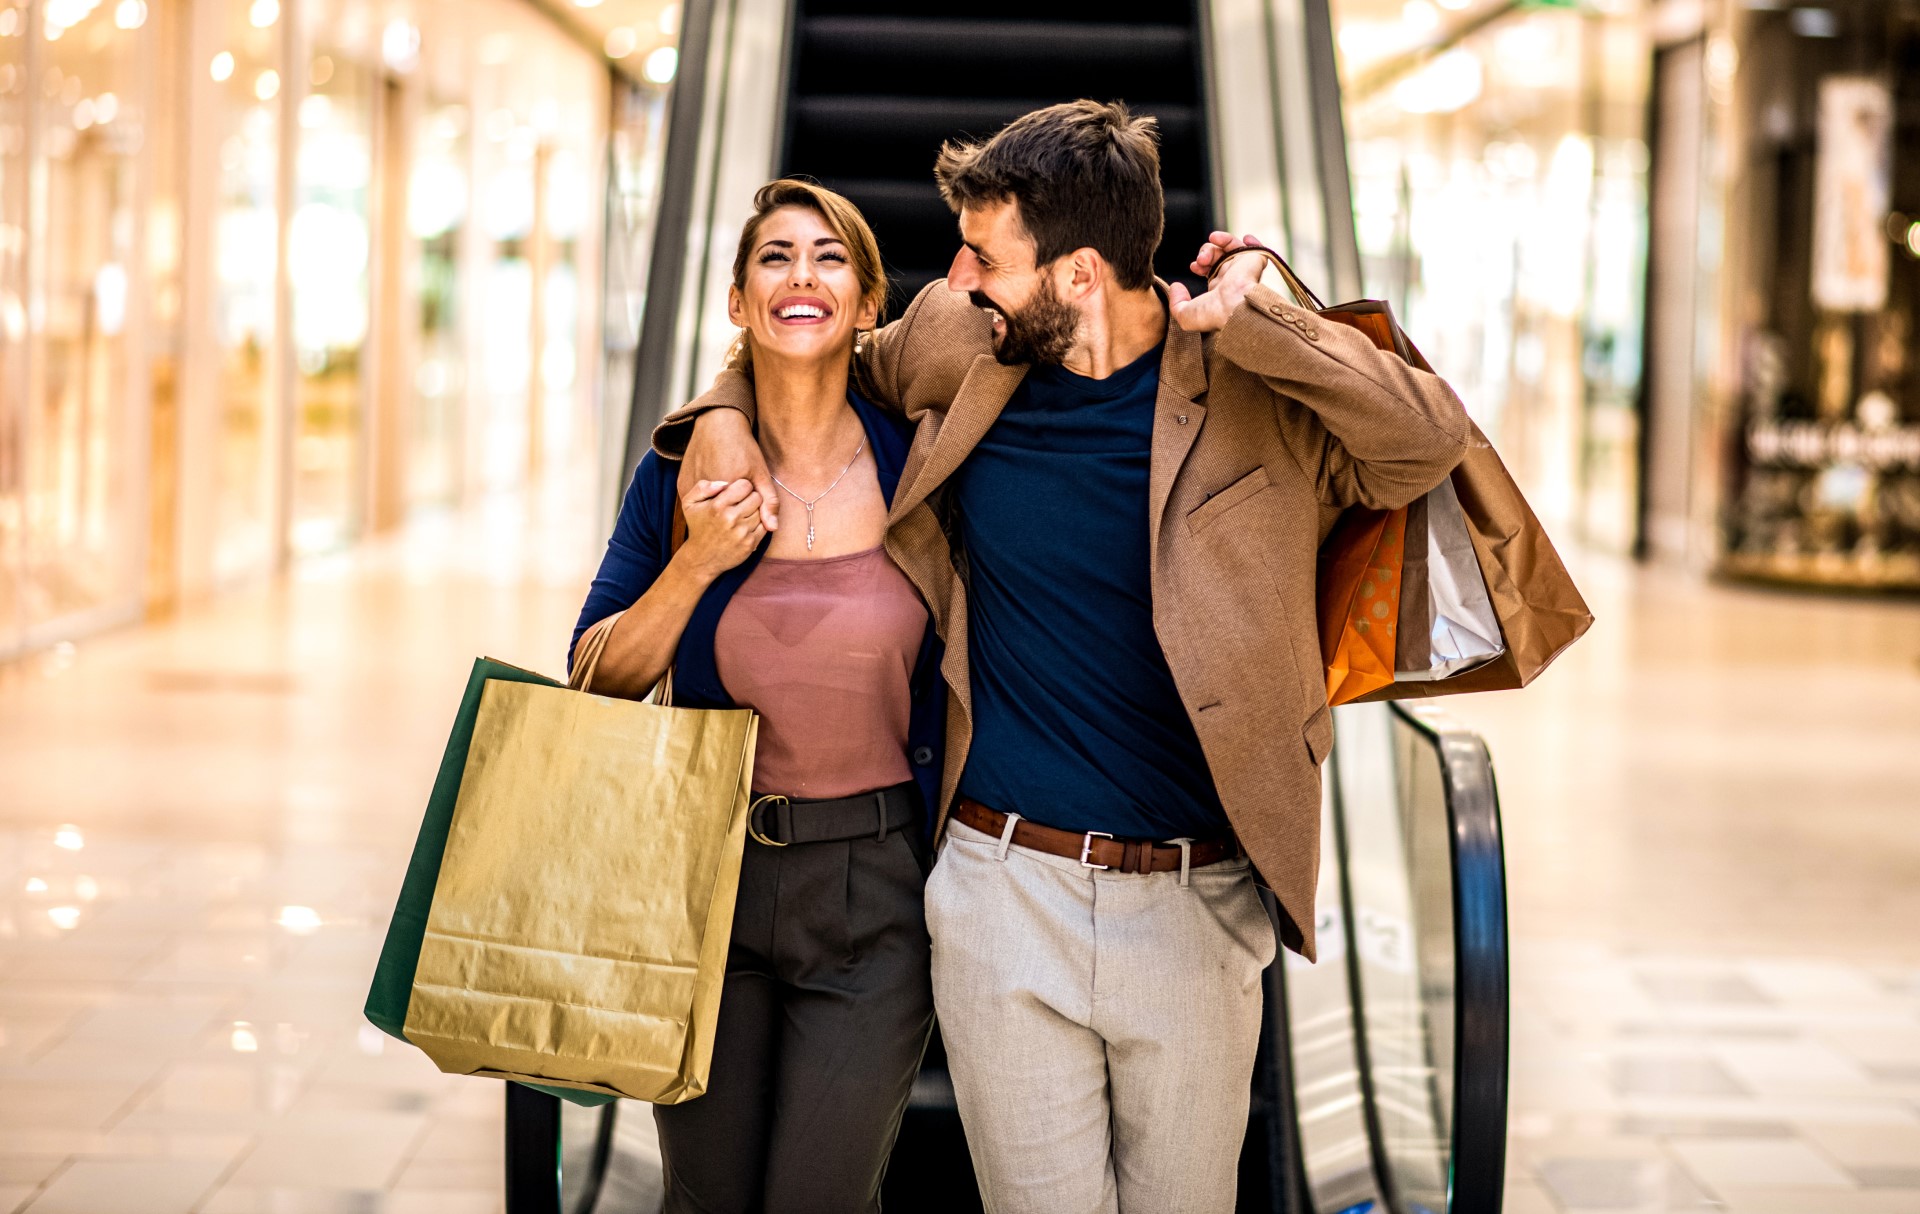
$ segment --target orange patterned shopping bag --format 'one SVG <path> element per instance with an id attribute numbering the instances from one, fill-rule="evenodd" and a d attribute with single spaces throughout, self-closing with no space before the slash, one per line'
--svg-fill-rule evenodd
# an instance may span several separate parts
<path id="1" fill-rule="evenodd" d="M 1388 511 L 1352 508 L 1345 511 L 1320 550 L 1318 580 L 1319 629 L 1329 704 L 1345 703 L 1394 683 L 1396 643 L 1407 513 L 1405 508 Z"/>

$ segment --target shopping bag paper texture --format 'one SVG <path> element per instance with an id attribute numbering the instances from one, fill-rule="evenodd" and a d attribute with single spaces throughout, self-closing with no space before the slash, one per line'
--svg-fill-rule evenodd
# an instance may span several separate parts
<path id="1" fill-rule="evenodd" d="M 521 682 L 491 681 L 484 687 L 420 950 L 403 1032 L 445 1071 L 522 1080 L 667 1104 L 705 1091 L 744 840 L 757 719 L 748 711 L 670 708 Z"/>
<path id="2" fill-rule="evenodd" d="M 1446 678 L 1489 662 L 1504 652 L 1501 634 L 1451 477 L 1407 507 L 1407 523 L 1394 680 L 1405 682 L 1428 681 Z"/>
<path id="3" fill-rule="evenodd" d="M 446 746 L 371 984 L 364 1012 L 371 1023 L 395 1038 L 405 1040 L 404 1026 L 422 941 L 484 688 L 491 681 L 523 682 L 556 688 L 560 684 L 545 676 L 485 657 L 475 661 Z M 580 1105 L 601 1105 L 615 1098 L 612 1094 L 569 1090 L 540 1084 L 531 1085 Z"/>
<path id="4" fill-rule="evenodd" d="M 1322 545 L 1319 575 L 1319 625 L 1329 704 L 1341 704 L 1393 683 L 1397 645 L 1395 637 L 1401 603 L 1401 573 L 1407 510 L 1351 511 L 1344 513 L 1328 543 Z"/>

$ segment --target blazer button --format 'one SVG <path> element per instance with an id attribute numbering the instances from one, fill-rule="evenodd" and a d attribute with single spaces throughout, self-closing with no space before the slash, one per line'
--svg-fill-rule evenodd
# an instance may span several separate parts
<path id="1" fill-rule="evenodd" d="M 1285 314 L 1281 306 L 1277 305 L 1269 305 L 1268 309 L 1272 315 L 1284 318 Z"/>
<path id="2" fill-rule="evenodd" d="M 927 746 L 919 746 L 912 751 L 911 758 L 914 765 L 923 767 L 928 766 L 933 762 L 934 756 L 932 748 Z"/>
<path id="3" fill-rule="evenodd" d="M 1178 415 L 1177 420 L 1178 424 L 1183 425 L 1188 424 L 1188 415 Z"/>

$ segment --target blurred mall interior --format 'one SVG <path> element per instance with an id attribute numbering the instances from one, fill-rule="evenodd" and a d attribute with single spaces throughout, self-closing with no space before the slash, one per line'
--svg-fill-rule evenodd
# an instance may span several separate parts
<path id="1" fill-rule="evenodd" d="M 1171 276 L 1211 226 L 1263 235 L 1330 298 L 1384 298 L 1493 441 L 1581 581 L 1598 622 L 1533 688 L 1446 700 L 1443 717 L 1342 709 L 1332 812 L 1346 815 L 1332 904 L 1354 946 L 1274 976 L 1279 1088 L 1257 1111 L 1295 1162 L 1243 1184 L 1241 1208 L 1301 1214 L 1721 1210 L 1752 1214 L 1920 1214 L 1920 211 L 1920 0 L 1130 0 L 1096 8 L 1053 0 L 0 0 L 0 1212 L 503 1211 L 513 1145 L 564 1162 L 548 1209 L 655 1210 L 659 1167 L 644 1109 L 613 1123 L 569 1107 L 556 1127 L 507 1122 L 500 1083 L 447 1076 L 359 1012 L 456 700 L 476 654 L 555 672 L 619 493 L 656 417 L 706 382 L 727 343 L 723 276 L 753 188 L 777 171 L 814 174 L 864 207 L 908 290 L 942 274 L 954 240 L 928 172 L 939 141 L 1075 95 L 1122 96 L 1162 120 Z M 1485 740 L 1506 854 L 1490 888 L 1421 830 L 1465 821 L 1459 771 L 1399 800 L 1379 852 L 1362 829 L 1367 771 L 1455 761 L 1440 738 Z M 1498 956 L 1477 954 L 1418 910 L 1430 893 L 1501 910 Z M 889 1209 L 951 1208 L 933 1149 L 895 1160 Z M 1401 916 L 1367 913 L 1368 882 L 1390 868 Z M 1421 947 L 1398 969 L 1377 925 L 1408 923 Z M 1332 1022 L 1304 1016 L 1326 974 L 1341 987 Z M 1412 1074 L 1431 1109 L 1415 1118 L 1390 1097 Z M 1394 1002 L 1369 966 L 1413 984 Z M 1469 1196 L 1468 1156 L 1495 1179 Z"/>

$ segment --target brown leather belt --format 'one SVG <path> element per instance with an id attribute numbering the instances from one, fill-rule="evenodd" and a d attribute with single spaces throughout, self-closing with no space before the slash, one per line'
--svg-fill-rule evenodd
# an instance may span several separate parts
<path id="1" fill-rule="evenodd" d="M 1020 819 L 1014 826 L 1011 843 L 1040 852 L 1075 859 L 1087 867 L 1133 874 L 1180 870 L 1183 847 L 1144 840 L 1122 840 L 1102 832 L 1072 833 Z M 977 831 L 999 838 L 1005 830 L 1009 816 L 972 800 L 961 797 L 950 817 Z M 1186 847 L 1189 868 L 1199 868 L 1239 856 L 1239 844 L 1231 837 L 1194 840 Z"/>

